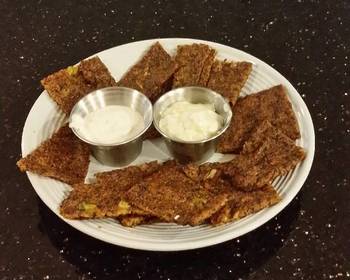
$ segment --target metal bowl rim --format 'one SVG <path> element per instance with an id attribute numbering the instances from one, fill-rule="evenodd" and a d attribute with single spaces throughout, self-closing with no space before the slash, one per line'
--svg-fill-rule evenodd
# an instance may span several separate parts
<path id="1" fill-rule="evenodd" d="M 186 144 L 200 144 L 208 142 L 214 140 L 220 136 L 227 130 L 230 125 L 232 117 L 232 110 L 230 105 L 223 96 L 216 92 L 208 88 L 195 86 L 189 86 L 187 87 L 180 87 L 169 91 L 164 94 L 155 102 L 153 106 L 155 107 L 158 103 L 169 97 L 169 93 L 170 94 L 175 91 L 181 89 L 185 89 L 190 90 L 191 88 L 202 89 L 215 96 L 222 100 L 225 104 L 226 103 L 229 109 L 228 113 L 229 113 L 228 119 L 225 125 L 221 130 L 220 133 L 217 134 L 209 138 L 197 141 L 186 141 L 178 139 L 171 138 L 160 129 L 157 122 L 155 120 L 156 115 L 155 114 L 155 110 L 153 110 L 153 122 L 154 126 L 159 133 L 165 138 L 168 140 L 179 143 Z"/>
<path id="2" fill-rule="evenodd" d="M 115 147 L 126 144 L 132 142 L 142 136 L 148 129 L 151 125 L 153 121 L 153 107 L 148 97 L 139 91 L 131 88 L 115 86 L 116 87 L 107 87 L 95 90 L 82 97 L 73 107 L 70 113 L 69 118 L 69 122 L 70 124 L 72 118 L 74 109 L 75 109 L 82 100 L 100 91 L 104 94 L 113 90 L 117 90 L 121 89 L 126 90 L 131 92 L 135 92 L 139 95 L 143 97 L 146 101 L 151 110 L 151 121 L 145 125 L 144 129 L 134 137 L 129 139 L 122 142 L 115 143 L 109 144 L 103 144 L 88 140 L 81 136 L 74 128 L 70 127 L 70 128 L 77 137 L 84 142 L 94 146 L 105 147 Z"/>

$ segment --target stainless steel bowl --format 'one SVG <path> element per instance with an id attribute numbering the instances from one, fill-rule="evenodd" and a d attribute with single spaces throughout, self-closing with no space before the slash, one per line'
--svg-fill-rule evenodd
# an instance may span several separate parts
<path id="1" fill-rule="evenodd" d="M 173 156 L 182 163 L 193 161 L 192 162 L 200 163 L 209 159 L 215 151 L 219 138 L 227 129 L 231 121 L 232 113 L 230 106 L 221 95 L 209 89 L 200 87 L 185 87 L 172 90 L 160 97 L 154 105 L 153 108 L 153 122 L 155 127 L 164 138 L 168 149 Z M 211 138 L 199 141 L 183 141 L 176 139 L 170 137 L 159 128 L 160 114 L 163 111 L 172 104 L 179 101 L 187 101 L 193 103 L 209 103 L 214 104 L 216 113 L 220 114 L 224 118 L 224 123 L 222 127 L 215 136 L 211 137 Z"/>
<path id="2" fill-rule="evenodd" d="M 73 108 L 70 115 L 69 120 L 71 122 L 73 115 L 79 115 L 83 118 L 88 114 L 101 108 L 112 105 L 122 105 L 130 107 L 141 114 L 143 116 L 145 127 L 138 135 L 126 141 L 114 144 L 109 144 L 107 145 L 94 142 L 84 138 L 76 129 L 72 128 L 75 135 L 83 141 L 89 144 L 95 158 L 103 164 L 113 166 L 124 166 L 135 160 L 142 150 L 142 135 L 149 128 L 152 123 L 152 105 L 148 98 L 137 90 L 121 87 L 108 87 L 91 92 L 80 100 Z"/>

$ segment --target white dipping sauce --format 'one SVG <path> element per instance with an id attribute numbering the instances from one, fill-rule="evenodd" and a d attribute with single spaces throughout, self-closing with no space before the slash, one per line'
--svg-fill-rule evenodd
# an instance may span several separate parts
<path id="1" fill-rule="evenodd" d="M 78 115 L 73 115 L 69 126 L 77 130 L 80 135 L 87 140 L 101 144 L 116 144 L 131 139 L 141 132 L 145 127 L 143 118 L 138 112 L 127 106 L 111 105 L 92 112 L 87 115 L 83 118 Z"/>
<path id="2" fill-rule="evenodd" d="M 223 118 L 215 112 L 215 108 L 213 104 L 195 104 L 185 101 L 180 101 L 173 104 L 160 113 L 160 117 L 159 126 L 162 131 L 171 138 L 173 138 L 185 141 L 199 141 L 207 139 L 217 134 L 217 133 L 223 125 Z"/>

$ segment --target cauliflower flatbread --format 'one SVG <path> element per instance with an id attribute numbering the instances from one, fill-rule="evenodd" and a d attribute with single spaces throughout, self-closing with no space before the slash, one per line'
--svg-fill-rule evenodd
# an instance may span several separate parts
<path id="1" fill-rule="evenodd" d="M 257 126 L 264 121 L 268 121 L 282 131 L 288 137 L 293 140 L 300 138 L 300 133 L 298 123 L 285 89 L 282 85 L 278 85 L 263 91 L 240 98 L 238 100 L 233 108 L 233 114 L 230 126 L 220 139 L 218 146 L 217 151 L 223 153 L 238 153 L 242 150 L 243 145 Z"/>
<path id="2" fill-rule="evenodd" d="M 71 185 L 74 184 L 84 182 L 88 169 L 90 152 L 87 144 L 79 140 L 73 133 L 69 127 L 66 125 L 62 127 L 47 140 L 42 143 L 41 145 L 28 155 L 18 161 L 17 164 L 22 172 L 29 171 L 44 176 L 50 177 Z"/>

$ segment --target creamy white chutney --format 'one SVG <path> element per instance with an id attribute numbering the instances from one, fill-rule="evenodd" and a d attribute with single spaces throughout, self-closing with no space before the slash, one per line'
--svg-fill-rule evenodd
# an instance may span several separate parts
<path id="1" fill-rule="evenodd" d="M 180 101 L 172 104 L 160 113 L 159 127 L 165 134 L 171 138 L 186 141 L 199 141 L 207 139 L 217 134 L 220 129 L 222 128 L 224 120 L 220 115 L 215 112 L 215 108 L 213 104 L 195 104 L 185 101 Z"/>
<path id="2" fill-rule="evenodd" d="M 89 141 L 104 145 L 121 143 L 130 139 L 138 135 L 145 127 L 143 118 L 140 113 L 127 106 L 115 105 L 110 105 L 92 112 L 85 116 L 84 118 L 78 115 L 73 115 L 71 120 L 69 126 L 77 130 L 78 134 Z"/>

